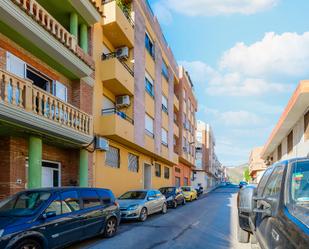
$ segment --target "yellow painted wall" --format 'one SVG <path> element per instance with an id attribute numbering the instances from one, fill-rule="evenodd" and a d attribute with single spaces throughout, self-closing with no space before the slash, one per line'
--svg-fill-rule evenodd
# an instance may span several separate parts
<path id="1" fill-rule="evenodd" d="M 146 91 L 145 94 L 145 109 L 147 114 L 153 118 L 155 117 L 155 109 L 154 98 L 150 96 Z"/>
<path id="2" fill-rule="evenodd" d="M 162 127 L 166 129 L 167 131 L 169 127 L 168 124 L 169 123 L 168 114 L 166 112 L 162 111 Z"/>

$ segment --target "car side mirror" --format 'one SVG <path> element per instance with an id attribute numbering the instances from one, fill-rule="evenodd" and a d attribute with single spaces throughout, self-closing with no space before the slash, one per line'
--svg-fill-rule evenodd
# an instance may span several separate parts
<path id="1" fill-rule="evenodd" d="M 155 199 L 155 197 L 151 196 L 150 196 L 146 199 L 149 201 L 151 201 Z"/>
<path id="2" fill-rule="evenodd" d="M 270 197 L 255 197 L 254 200 L 258 202 L 258 207 L 254 208 L 253 212 L 257 213 L 261 213 L 267 215 L 267 216 L 271 216 L 273 215 L 273 211 L 275 206 L 277 202 L 278 201 L 274 198 Z"/>
<path id="3" fill-rule="evenodd" d="M 45 219 L 49 218 L 54 217 L 57 215 L 55 211 L 50 211 L 42 214 L 42 218 Z"/>

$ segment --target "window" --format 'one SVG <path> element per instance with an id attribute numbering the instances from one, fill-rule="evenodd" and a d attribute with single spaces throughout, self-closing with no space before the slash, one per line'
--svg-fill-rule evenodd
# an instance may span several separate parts
<path id="1" fill-rule="evenodd" d="M 147 134 L 152 136 L 153 138 L 153 122 L 154 122 L 152 118 L 148 115 L 146 113 L 145 118 L 145 127 Z"/>
<path id="2" fill-rule="evenodd" d="M 188 178 L 186 177 L 184 177 L 184 186 L 188 186 L 189 185 L 188 180 Z"/>
<path id="3" fill-rule="evenodd" d="M 260 197 L 262 196 L 262 193 L 269 177 L 272 171 L 272 168 L 268 168 L 264 173 L 257 187 L 257 196 Z"/>
<path id="4" fill-rule="evenodd" d="M 155 163 L 155 176 L 160 177 L 161 177 L 161 165 L 157 163 Z"/>
<path id="5" fill-rule="evenodd" d="M 12 54 L 8 52 L 7 53 L 7 58 L 6 67 L 7 71 L 8 71 L 22 78 L 25 78 L 26 74 L 26 63 L 17 57 Z"/>
<path id="6" fill-rule="evenodd" d="M 308 140 L 309 140 L 309 110 L 304 116 L 304 127 L 305 141 Z"/>
<path id="7" fill-rule="evenodd" d="M 145 77 L 145 88 L 147 93 L 152 97 L 154 97 L 154 81 L 150 75 L 146 72 Z"/>
<path id="8" fill-rule="evenodd" d="M 180 173 L 181 173 L 181 169 L 177 167 L 175 168 L 175 172 Z"/>
<path id="9" fill-rule="evenodd" d="M 67 211 L 68 212 L 72 212 L 81 210 L 80 209 L 79 200 L 78 195 L 76 191 L 66 191 L 61 193 L 61 199 L 63 203 L 63 206 L 65 206 Z"/>
<path id="10" fill-rule="evenodd" d="M 133 154 L 129 153 L 128 156 L 128 167 L 129 171 L 136 172 L 138 172 L 139 168 L 139 160 L 138 156 L 137 156 Z"/>
<path id="11" fill-rule="evenodd" d="M 164 177 L 165 179 L 169 179 L 170 177 L 170 169 L 168 167 L 164 167 Z"/>
<path id="12" fill-rule="evenodd" d="M 168 102 L 167 98 L 163 95 L 162 96 L 162 110 L 166 113 L 168 113 Z"/>
<path id="13" fill-rule="evenodd" d="M 168 70 L 168 67 L 164 60 L 163 59 L 162 68 L 162 74 L 166 79 L 167 81 L 169 76 Z"/>
<path id="14" fill-rule="evenodd" d="M 163 145 L 167 146 L 168 144 L 168 134 L 167 129 L 166 131 L 163 127 L 162 129 L 161 135 L 162 137 L 162 141 L 161 141 Z"/>
<path id="15" fill-rule="evenodd" d="M 147 32 L 145 35 L 145 46 L 147 50 L 153 59 L 155 58 L 155 53 L 154 44 L 149 35 L 148 34 Z"/>
<path id="16" fill-rule="evenodd" d="M 119 149 L 112 146 L 109 146 L 109 150 L 106 153 L 106 157 L 105 164 L 112 167 L 117 168 L 121 167 L 120 166 L 120 158 Z"/>
<path id="17" fill-rule="evenodd" d="M 307 226 L 309 226 L 308 210 L 309 206 L 308 200 L 309 196 L 309 165 L 308 161 L 300 161 L 293 164 L 288 179 L 288 197 L 286 203 L 288 209 L 291 214 Z"/>
<path id="18" fill-rule="evenodd" d="M 268 181 L 264 191 L 263 194 L 264 197 L 273 196 L 277 196 L 280 192 L 282 180 L 283 176 L 284 166 L 277 166 L 274 170 Z"/>
<path id="19" fill-rule="evenodd" d="M 101 202 L 99 197 L 96 191 L 94 190 L 81 190 L 80 192 L 83 203 L 83 207 L 85 208 L 89 208 L 99 206 L 101 205 Z"/>
<path id="20" fill-rule="evenodd" d="M 277 155 L 278 161 L 281 160 L 282 156 L 282 144 L 280 144 L 277 149 Z"/>
<path id="21" fill-rule="evenodd" d="M 54 91 L 53 94 L 57 97 L 66 102 L 67 102 L 67 87 L 63 84 L 57 81 L 55 81 L 54 84 L 54 89 L 53 87 Z"/>
<path id="22" fill-rule="evenodd" d="M 292 152 L 293 150 L 293 129 L 289 134 L 287 138 L 287 146 L 288 154 Z"/>
<path id="23" fill-rule="evenodd" d="M 180 187 L 180 177 L 175 177 L 175 185 L 176 187 Z"/>
<path id="24" fill-rule="evenodd" d="M 51 202 L 51 203 L 46 209 L 44 213 L 55 212 L 57 216 L 58 215 L 61 215 L 62 213 L 61 200 L 58 195 L 58 197 L 56 199 Z M 66 211 L 65 208 L 64 211 Z"/>

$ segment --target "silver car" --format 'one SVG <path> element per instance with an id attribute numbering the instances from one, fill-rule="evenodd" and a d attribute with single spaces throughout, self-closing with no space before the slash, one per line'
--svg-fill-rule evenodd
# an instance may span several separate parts
<path id="1" fill-rule="evenodd" d="M 161 211 L 164 215 L 167 211 L 167 206 L 166 199 L 164 195 L 162 195 L 160 191 L 151 189 L 152 190 L 141 190 L 129 191 L 125 193 L 121 196 L 117 200 L 120 206 L 121 215 L 121 219 L 137 219 L 141 221 L 145 221 L 147 219 L 148 215 L 153 214 Z"/>

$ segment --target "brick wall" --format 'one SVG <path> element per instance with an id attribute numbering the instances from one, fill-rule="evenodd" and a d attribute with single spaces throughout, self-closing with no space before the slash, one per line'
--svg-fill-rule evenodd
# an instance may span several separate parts
<path id="1" fill-rule="evenodd" d="M 28 156 L 28 139 L 17 137 L 0 137 L 0 158 L 1 156 L 0 165 L 0 200 L 4 197 L 25 189 L 25 185 L 27 176 L 26 167 L 26 159 Z M 49 161 L 60 162 L 61 164 L 61 186 L 71 186 L 75 181 L 78 185 L 79 153 L 79 149 L 72 149 L 57 147 L 43 143 L 43 153 L 42 158 Z M 22 180 L 22 183 L 17 183 L 18 178 Z M 92 164 L 92 159 L 90 163 Z M 92 172 L 92 167 L 90 171 Z"/>
<path id="2" fill-rule="evenodd" d="M 79 108 L 83 111 L 89 114 L 92 114 L 93 112 L 93 87 L 92 87 L 83 81 L 81 80 L 79 81 L 74 82 L 72 92 L 72 101 L 73 105 Z"/>

